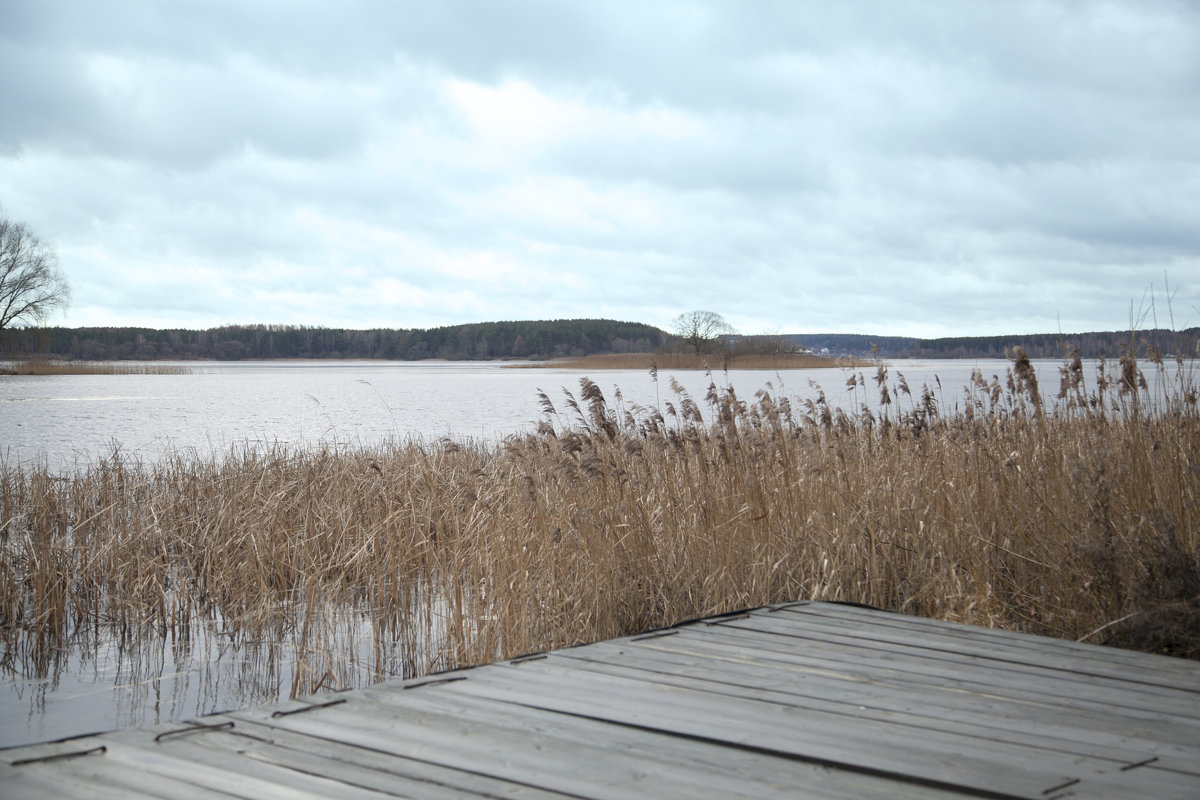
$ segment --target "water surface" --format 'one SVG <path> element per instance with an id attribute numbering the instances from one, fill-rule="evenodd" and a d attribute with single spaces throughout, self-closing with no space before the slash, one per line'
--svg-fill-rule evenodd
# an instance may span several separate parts
<path id="1" fill-rule="evenodd" d="M 317 444 L 373 444 L 389 438 L 453 439 L 495 442 L 507 435 L 532 431 L 543 417 L 537 391 L 546 390 L 566 422 L 569 418 L 561 389 L 578 392 L 580 377 L 589 373 L 612 403 L 618 387 L 626 406 L 660 407 L 675 399 L 669 384 L 673 377 L 701 404 L 711 382 L 732 386 L 744 400 L 766 386 L 795 400 L 814 399 L 821 390 L 829 402 L 854 413 L 865 402 L 878 408 L 873 369 L 735 370 L 707 375 L 700 371 L 663 371 L 655 382 L 645 370 L 584 372 L 558 368 L 514 368 L 495 362 L 161 362 L 195 370 L 192 374 L 25 376 L 0 376 L 0 458 L 10 465 L 44 457 L 55 469 L 92 460 L 117 448 L 125 454 L 152 460 L 169 448 L 208 456 L 248 442 L 305 446 Z M 1003 361 L 893 361 L 888 378 L 894 383 L 902 373 L 914 393 L 940 379 L 939 399 L 949 410 L 959 403 L 972 371 L 1003 376 L 1009 364 Z M 1036 362 L 1040 380 L 1051 393 L 1057 388 L 1057 362 Z M 852 374 L 864 374 L 868 388 L 849 391 L 845 383 Z M 898 397 L 897 406 L 903 409 L 906 398 Z"/>

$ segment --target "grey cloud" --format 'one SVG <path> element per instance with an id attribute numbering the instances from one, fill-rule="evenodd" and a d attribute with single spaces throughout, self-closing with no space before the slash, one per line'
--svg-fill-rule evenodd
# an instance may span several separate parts
<path id="1" fill-rule="evenodd" d="M 192 66 L 143 60 L 119 61 L 99 58 L 88 64 L 75 63 L 75 80 L 61 80 L 39 85 L 29 98 L 13 94 L 16 112 L 0 129 L 0 140 L 10 151 L 18 147 L 43 148 L 56 145 L 67 151 L 153 161 L 174 168 L 194 168 L 250 146 L 292 158 L 328 158 L 356 148 L 365 138 L 366 110 L 341 88 L 328 84 L 300 84 L 230 64 Z M 47 74 L 38 64 L 27 64 L 22 68 Z"/>
<path id="2" fill-rule="evenodd" d="M 591 316 L 606 308 L 617 316 L 665 324 L 683 307 L 713 307 L 745 326 L 839 330 L 982 332 L 1124 317 L 1129 296 L 1174 269 L 1191 305 L 1200 250 L 1192 217 L 1200 202 L 1200 12 L 1189 2 L 1073 2 L 836 4 L 820 2 L 533 3 L 149 2 L 77 3 L 15 0 L 0 5 L 0 202 L 57 241 L 72 279 L 92 283 L 76 292 L 79 314 L 153 314 L 154 305 L 200 320 L 357 324 L 437 324 L 503 316 Z M 454 88 L 487 94 L 496 107 L 472 110 Z M 534 100 L 505 107 L 514 85 Z M 122 292 L 121 280 L 148 285 Z"/>

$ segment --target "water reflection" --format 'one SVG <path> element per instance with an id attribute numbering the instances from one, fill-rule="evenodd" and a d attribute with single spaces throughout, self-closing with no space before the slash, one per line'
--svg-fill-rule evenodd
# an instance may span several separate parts
<path id="1" fill-rule="evenodd" d="M 110 623 L 78 628 L 66 639 L 25 631 L 7 641 L 0 662 L 6 690 L 0 692 L 0 747 L 78 735 L 90 732 L 180 720 L 314 692 L 338 690 L 416 674 L 416 661 L 404 649 L 416 647 L 414 636 L 376 636 L 367 614 L 342 608 L 324 608 L 318 631 L 302 644 L 297 626 L 251 636 L 218 620 L 195 620 L 173 632 L 150 629 L 140 632 Z"/>

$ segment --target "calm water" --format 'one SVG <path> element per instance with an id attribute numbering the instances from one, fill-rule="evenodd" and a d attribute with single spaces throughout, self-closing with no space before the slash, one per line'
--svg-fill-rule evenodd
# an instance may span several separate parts
<path id="1" fill-rule="evenodd" d="M 0 459 L 11 466 L 45 458 L 53 469 L 65 471 L 118 449 L 151 462 L 168 448 L 207 457 L 244 443 L 281 443 L 301 447 L 325 443 L 367 445 L 394 437 L 497 441 L 508 435 L 535 429 L 542 416 L 537 390 L 544 389 L 566 417 L 562 388 L 578 392 L 580 371 L 508 368 L 492 363 L 374 363 L 370 362 L 238 363 L 181 364 L 198 371 L 183 375 L 0 376 Z M 45 654 L 40 660 L 6 652 L 0 688 L 0 747 L 140 724 L 173 721 L 286 696 L 292 677 L 286 642 L 266 652 L 231 646 L 212 630 L 198 631 L 188 642 L 158 642 L 123 651 L 102 634 L 89 645 Z M 784 372 L 738 371 L 713 375 L 719 386 L 730 383 L 744 400 L 768 384 L 794 401 L 815 398 L 822 389 L 829 402 L 851 411 L 878 399 L 871 370 L 822 369 Z M 675 399 L 669 382 L 673 375 L 703 409 L 710 379 L 702 372 L 661 373 L 657 385 L 645 371 L 591 373 L 612 404 L 618 386 L 625 406 L 651 406 Z M 896 384 L 902 373 L 914 394 L 940 376 L 939 398 L 945 411 L 960 405 L 973 369 L 1004 377 L 1008 364 L 1002 361 L 893 362 L 888 383 Z M 1037 364 L 1044 392 L 1052 397 L 1058 386 L 1057 361 Z M 869 389 L 848 392 L 846 380 L 861 371 Z M 912 401 L 901 397 L 899 407 L 908 408 Z"/>
<path id="2" fill-rule="evenodd" d="M 391 437 L 496 441 L 510 434 L 533 430 L 542 415 L 536 392 L 544 388 L 565 418 L 562 388 L 578 392 L 580 371 L 505 367 L 495 363 L 259 362 L 203 363 L 176 363 L 197 372 L 179 375 L 0 376 L 0 459 L 12 465 L 43 457 L 56 469 L 91 460 L 116 448 L 151 461 L 168 447 L 208 456 L 242 443 L 279 443 L 301 446 L 323 443 L 371 444 Z M 718 386 L 730 383 L 745 400 L 768 383 L 791 398 L 816 398 L 818 384 L 831 402 L 853 410 L 877 397 L 871 370 L 863 370 L 871 390 L 853 395 L 845 387 L 850 370 L 823 369 L 778 372 L 748 370 L 713 374 Z M 673 399 L 668 379 L 674 376 L 701 405 L 710 381 L 701 371 L 661 372 L 657 386 L 646 371 L 597 372 L 590 374 L 612 403 L 618 386 L 626 403 L 647 406 Z M 1003 361 L 936 361 L 892 363 L 890 382 L 903 373 L 914 393 L 939 375 L 942 387 L 941 398 L 948 407 L 958 402 L 974 368 L 1003 376 L 1008 363 Z M 1057 361 L 1037 364 L 1043 386 L 1051 396 L 1058 387 Z"/>

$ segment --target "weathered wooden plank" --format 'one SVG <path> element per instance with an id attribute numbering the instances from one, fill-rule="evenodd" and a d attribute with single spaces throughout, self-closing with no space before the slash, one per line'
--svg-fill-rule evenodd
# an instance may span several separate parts
<path id="1" fill-rule="evenodd" d="M 1174 685 L 1173 677 L 1193 684 L 1200 679 L 1200 664 L 1184 659 L 1050 637 L 1040 635 L 911 616 L 848 605 L 818 602 L 782 604 L 776 612 L 769 607 L 756 613 L 786 613 L 820 618 L 883 630 L 890 629 L 913 635 L 967 641 L 980 648 L 995 648 L 1007 651 L 1024 651 L 1036 658 L 1037 654 L 1082 659 L 1093 669 L 1113 668 L 1121 673 L 1141 674 L 1141 680 L 1153 680 L 1168 686 Z"/>
<path id="2" fill-rule="evenodd" d="M 1098 716 L 1089 724 L 1065 725 L 1062 713 L 1035 714 L 1036 707 L 992 700 L 981 707 L 971 707 L 962 693 L 938 693 L 948 699 L 924 691 L 921 696 L 853 683 L 818 677 L 814 680 L 783 679 L 778 672 L 735 661 L 711 658 L 704 664 L 667 657 L 648 648 L 632 653 L 628 644 L 590 647 L 583 651 L 563 651 L 550 657 L 572 661 L 576 668 L 740 697 L 760 698 L 772 702 L 919 728 L 928 727 L 947 733 L 1014 743 L 1046 750 L 1107 759 L 1130 764 L 1154 755 L 1166 766 L 1200 776 L 1197 750 L 1148 739 L 1114 735 L 1097 727 Z"/>
<path id="3" fill-rule="evenodd" d="M 155 730 L 116 731 L 104 737 L 108 748 L 107 759 L 145 775 L 156 775 L 193 786 L 238 797 L 259 798 L 298 798 L 341 800 L 377 800 L 390 794 L 352 784 L 314 772 L 302 772 L 278 763 L 247 756 L 251 749 L 228 748 L 223 753 L 211 747 L 212 742 L 223 738 L 221 729 L 206 730 L 156 741 Z"/>
<path id="4" fill-rule="evenodd" d="M 862 609 L 816 604 L 772 613 L 755 612 L 750 619 L 770 619 L 773 629 L 783 633 L 791 626 L 806 632 L 847 636 L 880 647 L 890 644 L 907 645 L 929 651 L 936 657 L 941 653 L 964 657 L 973 657 L 1046 670 L 1054 670 L 1164 689 L 1174 693 L 1185 691 L 1194 693 L 1200 701 L 1200 664 L 1180 659 L 1119 651 L 1113 648 L 1062 642 L 1044 637 L 989 638 L 979 629 L 952 623 L 906 625 L 887 619 L 892 615 L 876 613 L 877 623 L 865 627 Z M 1130 659 L 1129 655 L 1140 655 L 1142 659 Z M 1156 665 L 1153 670 L 1148 667 L 1152 660 Z"/>
<path id="5" fill-rule="evenodd" d="M 730 745 L 846 768 L 854 767 L 936 785 L 956 786 L 977 791 L 992 789 L 1011 796 L 1036 796 L 1074 775 L 1032 748 L 1008 747 L 992 742 L 987 747 L 965 738 L 942 735 L 934 731 L 896 731 L 895 727 L 808 710 L 802 711 L 765 702 L 741 700 L 702 692 L 594 674 L 588 676 L 540 663 L 527 667 L 491 670 L 446 687 L 441 691 L 491 697 L 527 707 L 609 721 L 678 736 L 722 741 Z M 1025 768 L 1017 775 L 1001 764 L 1021 762 Z"/>
<path id="6" fill-rule="evenodd" d="M 984 682 L 982 691 L 965 688 L 962 682 L 930 681 L 918 670 L 875 670 L 869 673 L 857 669 L 859 660 L 814 657 L 797 649 L 789 650 L 787 660 L 767 657 L 763 648 L 747 648 L 736 636 L 732 645 L 724 634 L 708 632 L 698 636 L 687 630 L 675 636 L 639 641 L 618 641 L 598 643 L 585 649 L 563 650 L 554 657 L 588 659 L 608 655 L 629 665 L 644 660 L 650 669 L 687 670 L 696 675 L 710 675 L 716 680 L 740 680 L 758 685 L 785 686 L 794 691 L 833 692 L 852 702 L 866 698 L 888 701 L 899 709 L 930 705 L 945 708 L 952 713 L 976 713 L 991 716 L 1010 713 L 1022 720 L 1039 716 L 1058 720 L 1079 718 L 1087 730 L 1113 717 L 1111 707 L 1099 703 L 1088 709 L 1066 703 L 1058 695 L 1029 698 L 1016 691 L 1000 694 L 992 682 Z M 1200 744 L 1200 731 L 1188 724 L 1181 731 L 1193 744 Z M 1153 724 L 1146 727 L 1147 732 L 1162 733 L 1162 715 L 1148 715 Z"/>
<path id="7" fill-rule="evenodd" d="M 0 798 L 19 800 L 41 797 L 54 798 L 58 800 L 103 800 L 116 797 L 127 797 L 131 800 L 156 800 L 170 796 L 161 791 L 150 794 L 154 782 L 150 781 L 148 786 L 136 781 L 136 776 L 128 776 L 136 785 L 121 785 L 101 780 L 90 774 L 78 774 L 72 770 L 60 767 L 52 771 L 33 769 L 7 769 L 0 767 Z"/>
<path id="8" fill-rule="evenodd" d="M 575 648 L 541 657 L 324 697 L 217 715 L 192 726 L 134 730 L 0 752 L 0 797 L 343 797 L 357 800 L 381 796 L 574 798 L 695 797 L 980 797 L 1057 799 L 1068 797 L 1200 797 L 1200 710 L 1196 702 L 1199 671 L 1171 660 L 827 604 L 798 604 Z"/>
<path id="9" fill-rule="evenodd" d="M 17 756 L 0 768 L 0 798 L 23 798 L 43 796 L 58 798 L 185 798 L 200 800 L 230 797 L 227 793 L 214 791 L 172 778 L 144 772 L 109 756 L 108 739 L 111 734 L 45 745 L 3 751 L 4 756 Z"/>
<path id="10" fill-rule="evenodd" d="M 851 647 L 879 657 L 909 657 L 920 664 L 939 663 L 957 668 L 975 668 L 990 669 L 1015 678 L 1043 682 L 1065 682 L 1085 686 L 1094 691 L 1122 692 L 1137 696 L 1138 702 L 1157 702 L 1173 705 L 1183 699 L 1200 700 L 1200 692 L 1189 691 L 1191 687 L 1169 686 L 1132 677 L 1113 678 L 1088 669 L 1086 660 L 1058 660 L 1054 663 L 1041 664 L 1032 659 L 993 654 L 985 656 L 958 650 L 950 646 L 932 647 L 925 641 L 910 640 L 902 635 L 881 631 L 878 637 L 864 637 L 861 631 L 848 632 L 845 628 L 796 618 L 784 613 L 770 618 L 756 614 L 720 623 L 724 627 L 752 630 L 770 635 Z"/>
<path id="11" fill-rule="evenodd" d="M 905 675 L 912 681 L 929 684 L 946 683 L 970 690 L 1007 696 L 1014 693 L 1028 700 L 1061 704 L 1066 709 L 1077 703 L 1116 710 L 1130 716 L 1158 720 L 1165 714 L 1171 716 L 1177 725 L 1194 725 L 1194 704 L 1188 703 L 1185 709 L 1180 709 L 1178 699 L 1160 694 L 1143 696 L 1139 689 L 1113 684 L 1098 685 L 1059 674 L 1050 674 L 1040 681 L 999 668 L 986 669 L 982 664 L 960 666 L 942 659 L 913 658 L 913 654 L 891 653 L 859 644 L 765 633 L 759 637 L 746 638 L 740 631 L 754 631 L 754 626 L 740 628 L 729 623 L 711 627 L 702 634 L 687 628 L 680 633 L 715 644 L 724 642 L 744 651 L 757 653 L 758 657 L 796 663 L 821 658 L 854 674 L 865 677 L 880 675 Z M 725 635 L 714 628 L 729 631 Z"/>
<path id="12" fill-rule="evenodd" d="M 635 798 L 656 794 L 655 786 L 671 786 L 674 797 L 745 797 L 764 796 L 764 786 L 747 784 L 745 772 L 698 771 L 697 764 L 682 766 L 661 759 L 656 748 L 640 749 L 619 746 L 606 724 L 592 721 L 585 735 L 567 738 L 557 734 L 544 718 L 553 716 L 507 706 L 513 724 L 500 727 L 463 715 L 446 713 L 454 704 L 454 697 L 443 695 L 436 704 L 408 706 L 365 701 L 354 708 L 335 706 L 300 715 L 270 719 L 272 727 L 458 769 L 528 787 L 580 797 Z M 234 719 L 248 716 L 248 712 L 236 712 Z M 258 721 L 267 724 L 268 716 L 259 716 Z"/>
<path id="13" fill-rule="evenodd" d="M 253 757 L 298 770 L 318 773 L 354 784 L 402 795 L 425 798 L 522 798 L 526 800 L 560 800 L 568 795 L 519 786 L 511 782 L 363 747 L 351 745 L 323 736 L 311 736 L 282 729 L 263 720 L 250 720 L 243 716 L 236 720 L 236 729 L 229 736 L 211 740 L 207 737 L 203 740 L 206 745 L 222 747 L 235 746 Z"/>
<path id="14" fill-rule="evenodd" d="M 915 780 L 1013 796 L 1037 796 L 1067 782 L 1085 779 L 1095 796 L 1126 796 L 1123 789 L 1111 794 L 1102 789 L 1131 764 L 1082 757 L 1056 758 L 1035 748 L 971 741 L 963 737 L 945 737 L 929 731 L 913 732 L 858 720 L 830 719 L 808 710 L 801 712 L 767 703 L 726 702 L 727 698 L 657 686 L 649 692 L 632 682 L 598 676 L 586 681 L 568 670 L 558 670 L 540 663 L 537 678 L 522 680 L 497 668 L 444 688 L 446 692 L 480 694 L 525 706 L 610 721 L 700 739 L 713 735 L 712 720 L 720 720 L 720 739 L 728 744 L 850 767 L 842 760 L 849 748 L 855 751 L 853 766 L 892 774 L 896 780 Z M 1194 776 L 1170 775 L 1158 778 L 1161 796 L 1194 797 L 1198 785 Z M 607 698 L 621 696 L 622 703 L 614 707 Z M 1021 764 L 1020 772 L 1014 774 L 1010 764 Z"/>
<path id="15" fill-rule="evenodd" d="M 1019 685 L 998 686 L 985 675 L 961 672 L 950 672 L 932 676 L 922 674 L 902 665 L 864 665 L 851 660 L 829 660 L 810 657 L 799 661 L 788 660 L 791 669 L 810 670 L 815 680 L 836 680 L 860 685 L 864 691 L 890 692 L 897 698 L 910 696 L 915 699 L 925 692 L 945 697 L 951 705 L 964 702 L 1011 704 L 1020 705 L 1041 716 L 1057 715 L 1078 725 L 1095 724 L 1098 728 L 1119 731 L 1124 735 L 1152 741 L 1169 741 L 1195 747 L 1197 733 L 1195 725 L 1164 713 L 1131 708 L 1114 708 L 1085 695 L 1072 697 L 1050 694 L 1042 690 L 1029 690 Z M 693 651 L 709 655 L 731 653 L 736 657 L 743 653 L 736 644 L 715 642 L 716 635 L 691 641 Z M 684 636 L 671 638 L 678 648 L 689 643 Z M 668 647 L 666 641 L 658 647 Z"/>
<path id="16" fill-rule="evenodd" d="M 381 703 L 397 705 L 410 711 L 429 710 L 503 729 L 523 730 L 533 725 L 540 732 L 588 747 L 595 745 L 597 734 L 603 735 L 608 751 L 652 754 L 656 760 L 671 763 L 696 774 L 696 778 L 712 789 L 735 795 L 744 794 L 753 785 L 755 795 L 763 797 L 796 797 L 797 787 L 804 787 L 809 796 L 839 798 L 849 797 L 884 798 L 915 796 L 926 797 L 947 794 L 928 787 L 915 787 L 867 774 L 834 770 L 804 761 L 729 747 L 724 744 L 677 737 L 627 726 L 608 724 L 604 721 L 520 707 L 515 709 L 511 703 L 487 696 L 457 695 L 453 696 L 379 691 L 370 695 Z M 735 781 L 731 787 L 725 785 L 731 778 Z"/>
<path id="17" fill-rule="evenodd" d="M 944 667 L 953 654 L 926 653 L 920 648 L 908 649 L 885 643 L 873 643 L 864 638 L 844 637 L 839 640 L 821 635 L 805 635 L 805 631 L 790 631 L 785 621 L 777 631 L 759 630 L 760 624 L 749 617 L 742 619 L 716 622 L 702 629 L 696 626 L 680 629 L 679 634 L 721 641 L 721 634 L 711 632 L 724 630 L 730 632 L 723 640 L 738 643 L 745 648 L 763 652 L 763 658 L 785 660 L 795 657 L 802 659 L 815 652 L 827 651 L 831 657 L 841 657 L 849 663 L 859 663 L 864 658 L 887 658 L 899 665 L 908 665 L 919 674 L 923 674 L 923 666 L 927 663 L 939 668 Z M 993 659 L 978 659 L 974 663 L 979 669 L 957 670 L 969 674 L 987 675 L 990 681 L 1014 674 L 1003 663 Z M 1125 682 L 1117 680 L 1117 686 L 1133 693 L 1150 692 L 1178 698 L 1184 693 L 1172 686 L 1144 687 L 1140 684 L 1125 686 Z M 1057 677 L 1074 684 L 1061 670 L 1046 670 L 1043 674 L 1051 681 Z M 1036 665 L 1025 664 L 1026 669 L 1037 672 Z M 736 631 L 739 626 L 747 632 Z"/>

